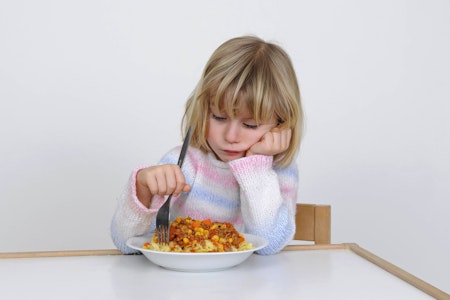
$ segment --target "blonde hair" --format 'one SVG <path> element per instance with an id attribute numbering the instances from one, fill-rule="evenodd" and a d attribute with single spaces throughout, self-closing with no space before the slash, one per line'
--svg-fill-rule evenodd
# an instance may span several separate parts
<path id="1" fill-rule="evenodd" d="M 301 103 L 299 87 L 292 63 L 287 53 L 279 46 L 253 36 L 243 36 L 228 40 L 216 49 L 210 58 L 195 89 L 188 99 L 186 105 L 182 125 L 184 134 L 190 125 L 193 130 L 190 144 L 206 152 L 212 151 L 206 140 L 210 105 L 227 113 L 230 117 L 234 117 L 240 105 L 245 105 L 257 123 L 266 122 L 275 118 L 278 122 L 280 128 L 292 128 L 292 135 L 290 147 L 285 151 L 274 156 L 274 163 L 281 166 L 286 166 L 292 162 L 299 148 L 303 130 L 303 114 Z"/>

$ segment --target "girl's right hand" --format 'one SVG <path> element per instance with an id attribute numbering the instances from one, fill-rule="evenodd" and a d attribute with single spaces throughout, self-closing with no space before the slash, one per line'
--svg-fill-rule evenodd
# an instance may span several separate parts
<path id="1" fill-rule="evenodd" d="M 269 156 L 273 156 L 287 150 L 289 147 L 291 139 L 292 132 L 291 128 L 283 129 L 276 127 L 264 134 L 261 140 L 256 143 L 247 150 L 246 156 L 248 156 L 256 154 L 260 154 Z"/>
<path id="2" fill-rule="evenodd" d="M 190 186 L 186 183 L 184 175 L 178 165 L 174 164 L 165 164 L 163 165 L 159 165 L 153 166 L 139 170 L 136 177 L 136 193 L 139 201 L 149 209 L 151 200 L 154 195 L 168 195 L 172 194 L 177 197 L 182 192 L 186 192 L 190 191 Z"/>

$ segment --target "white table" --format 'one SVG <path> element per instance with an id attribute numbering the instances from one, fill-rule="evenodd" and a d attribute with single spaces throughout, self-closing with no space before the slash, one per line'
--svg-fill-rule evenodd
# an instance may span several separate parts
<path id="1" fill-rule="evenodd" d="M 118 251 L 93 251 L 22 253 L 0 253 L 0 299 L 150 299 L 209 299 L 213 300 L 224 299 L 368 299 L 445 299 L 449 295 L 374 255 L 355 244 L 340 244 L 321 246 L 289 246 L 279 254 L 268 256 L 253 255 L 241 265 L 223 271 L 204 273 L 186 273 L 167 270 L 153 264 L 141 255 L 114 255 Z"/>

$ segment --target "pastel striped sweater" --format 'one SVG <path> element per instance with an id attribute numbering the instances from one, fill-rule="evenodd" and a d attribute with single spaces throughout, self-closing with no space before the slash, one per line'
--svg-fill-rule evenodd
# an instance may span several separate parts
<path id="1" fill-rule="evenodd" d="M 269 245 L 257 252 L 264 255 L 277 253 L 292 239 L 295 231 L 295 212 L 298 183 L 298 170 L 295 163 L 286 168 L 273 166 L 273 156 L 254 155 L 234 160 L 227 163 L 220 161 L 211 153 L 204 153 L 198 149 L 189 147 L 182 169 L 187 183 L 191 185 L 191 191 L 172 198 L 171 209 L 171 219 L 181 216 L 185 217 L 189 216 L 196 219 L 204 219 L 209 218 L 214 221 L 232 222 L 238 231 L 264 237 L 269 241 Z M 148 233 L 154 231 L 157 212 L 166 198 L 158 195 L 153 197 L 150 208 L 144 207 L 136 197 L 136 174 L 142 168 L 138 168 L 132 172 L 127 186 L 119 199 L 117 208 L 111 223 L 111 238 L 119 250 L 126 254 L 137 252 L 126 246 L 126 240 L 131 237 Z M 181 147 L 176 147 L 166 154 L 158 164 L 177 163 L 178 158 Z"/>

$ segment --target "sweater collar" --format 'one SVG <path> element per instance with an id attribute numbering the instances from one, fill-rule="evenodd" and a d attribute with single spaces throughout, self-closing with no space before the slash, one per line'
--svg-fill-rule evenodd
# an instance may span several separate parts
<path id="1" fill-rule="evenodd" d="M 228 163 L 226 162 L 221 161 L 218 159 L 217 158 L 213 152 L 208 152 L 208 154 L 207 154 L 209 159 L 214 166 L 223 169 L 228 169 L 230 168 Z"/>

